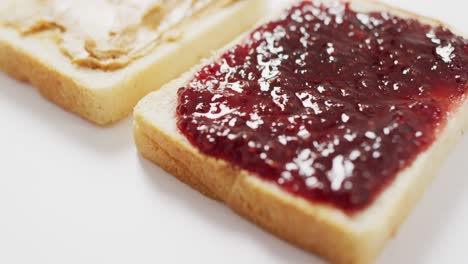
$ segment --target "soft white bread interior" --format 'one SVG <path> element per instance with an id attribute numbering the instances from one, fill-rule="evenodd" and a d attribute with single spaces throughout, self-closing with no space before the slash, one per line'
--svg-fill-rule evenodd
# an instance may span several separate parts
<path id="1" fill-rule="evenodd" d="M 39 90 L 42 95 L 64 108 L 98 124 L 108 124 L 119 120 L 128 115 L 136 104 L 143 96 L 165 84 L 199 62 L 199 60 L 225 44 L 250 27 L 264 12 L 265 0 L 239 0 L 206 16 L 199 17 L 184 30 L 180 38 L 173 42 L 165 42 L 158 46 L 148 54 L 125 67 L 115 71 L 94 70 L 74 65 L 60 50 L 56 43 L 40 38 L 20 35 L 17 31 L 11 28 L 0 26 L 0 69 L 20 80 L 29 82 Z M 3 15 L 9 10 L 0 10 Z M 4 9 L 8 5 L 0 5 Z"/>
<path id="2" fill-rule="evenodd" d="M 205 63 L 203 63 L 161 89 L 145 97 L 137 106 L 134 113 L 135 119 L 134 128 L 136 145 L 143 156 L 151 160 L 178 178 L 206 195 L 225 203 L 236 212 L 276 235 L 305 249 L 316 253 L 334 263 L 341 264 L 359 264 L 372 263 L 379 254 L 387 240 L 394 234 L 420 198 L 450 150 L 462 136 L 468 125 L 468 100 L 464 102 L 450 117 L 449 121 L 436 140 L 428 150 L 420 154 L 411 166 L 402 171 L 370 207 L 352 216 L 326 205 L 313 203 L 289 194 L 276 186 L 233 166 L 225 161 L 204 155 L 191 145 L 178 130 L 176 123 L 177 90 L 186 84 Z M 352 8 L 359 11 L 384 10 L 402 16 L 416 18 L 423 22 L 439 25 L 438 21 L 422 17 L 371 1 L 353 1 Z"/>

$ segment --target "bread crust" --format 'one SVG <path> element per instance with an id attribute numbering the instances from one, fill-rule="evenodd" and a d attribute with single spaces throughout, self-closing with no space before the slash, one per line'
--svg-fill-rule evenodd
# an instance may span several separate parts
<path id="1" fill-rule="evenodd" d="M 70 111 L 78 114 L 98 124 L 105 124 L 116 120 L 114 116 L 106 116 L 105 113 L 100 113 L 99 108 L 96 102 L 97 100 L 96 96 L 88 89 L 79 84 L 69 77 L 61 74 L 56 70 L 39 61 L 35 58 L 30 56 L 25 52 L 0 38 L 0 69 L 19 81 L 28 82 L 32 84 L 43 96 L 62 107 Z"/>
<path id="2" fill-rule="evenodd" d="M 142 156 L 152 161 L 184 183 L 211 198 L 225 203 L 235 212 L 275 235 L 304 249 L 311 251 L 336 263 L 370 263 L 362 259 L 372 259 L 376 256 L 368 256 L 380 250 L 370 250 L 364 247 L 372 244 L 363 240 L 370 239 L 365 234 L 361 236 L 354 234 L 344 226 L 336 224 L 320 216 L 320 212 L 313 210 L 303 210 L 293 202 L 269 191 L 262 183 L 255 182 L 255 178 L 246 174 L 212 158 L 202 157 L 203 161 L 188 154 L 180 155 L 176 159 L 173 154 L 161 147 L 159 143 L 163 142 L 165 136 L 161 135 L 154 140 L 136 125 L 134 131 L 135 143 Z M 216 175 L 218 179 L 214 181 L 205 181 L 211 175 Z M 221 178 L 237 179 L 236 182 L 225 181 Z M 191 165 L 186 164 L 187 160 L 192 160 Z M 207 170 L 211 171 L 208 175 L 202 172 Z M 215 183 L 216 187 L 206 187 Z"/>
<path id="3" fill-rule="evenodd" d="M 0 69 L 18 80 L 31 83 L 46 98 L 65 109 L 99 125 L 106 125 L 114 123 L 128 115 L 139 100 L 148 93 L 157 89 L 194 65 L 202 58 L 209 55 L 212 50 L 220 47 L 248 28 L 257 21 L 265 7 L 265 0 L 246 0 L 237 2 L 214 14 L 203 18 L 193 24 L 193 28 L 187 29 L 180 39 L 157 48 L 149 54 L 133 62 L 125 68 L 111 72 L 83 68 L 73 65 L 66 56 L 61 53 L 58 47 L 38 38 L 21 37 L 15 30 L 0 26 Z"/>
<path id="4" fill-rule="evenodd" d="M 187 166 L 182 162 L 173 157 L 159 145 L 148 136 L 142 132 L 137 125 L 134 128 L 134 141 L 143 157 L 154 162 L 154 163 L 158 164 L 168 172 L 173 175 L 182 182 L 190 186 L 206 196 L 215 200 L 221 201 L 221 199 L 212 190 L 212 189 L 203 184 L 199 177 Z"/>
<path id="5" fill-rule="evenodd" d="M 175 111 L 177 103 L 176 89 L 183 86 L 204 63 L 156 92 L 149 95 L 139 103 L 135 111 L 135 140 L 140 153 L 191 186 L 223 202 L 233 210 L 259 226 L 285 240 L 302 248 L 315 253 L 335 264 L 371 264 L 378 256 L 388 239 L 393 236 L 421 197 L 450 150 L 462 136 L 468 125 L 468 101 L 466 100 L 453 115 L 432 146 L 418 157 L 412 165 L 399 174 L 392 184 L 384 191 L 370 207 L 355 215 L 350 216 L 337 209 L 318 203 L 314 203 L 292 195 L 272 184 L 233 166 L 224 161 L 202 154 L 177 131 Z M 397 14 L 402 14 L 427 21 L 428 19 L 395 8 Z M 386 9 L 390 7 L 371 1 L 372 5 L 379 5 Z M 434 19 L 430 21 L 434 24 L 442 24 Z M 360 3 L 371 2 L 364 0 L 354 0 Z"/>

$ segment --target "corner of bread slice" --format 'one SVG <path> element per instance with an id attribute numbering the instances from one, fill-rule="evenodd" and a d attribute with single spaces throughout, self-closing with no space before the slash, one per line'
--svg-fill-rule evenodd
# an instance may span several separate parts
<path id="1" fill-rule="evenodd" d="M 233 168 L 225 169 L 229 167 L 227 163 L 223 161 L 211 159 L 202 154 L 190 145 L 183 135 L 179 132 L 176 123 L 177 92 L 179 85 L 183 85 L 179 80 L 187 78 L 180 78 L 170 83 L 156 92 L 151 93 L 139 102 L 134 111 L 134 130 L 135 142 L 140 153 L 146 158 L 154 162 L 183 182 L 191 186 L 206 195 L 217 200 L 223 200 L 226 193 L 229 193 L 232 186 L 233 186 L 237 170 Z M 188 78 L 187 74 L 183 75 Z"/>
<path id="2" fill-rule="evenodd" d="M 260 16 L 264 14 L 266 7 L 266 0 L 251 0 L 247 1 L 237 1 L 210 15 L 199 18 L 186 28 L 180 38 L 173 42 L 161 44 L 149 54 L 134 61 L 123 69 L 112 71 L 95 70 L 76 66 L 65 56 L 51 39 L 42 36 L 24 37 L 12 29 L 0 26 L 0 69 L 18 80 L 30 82 L 44 96 L 67 110 L 77 114 L 95 123 L 102 125 L 113 123 L 127 116 L 138 101 L 144 96 L 150 92 L 157 89 L 194 65 L 202 58 L 207 56 L 214 50 L 229 42 L 256 22 Z"/>

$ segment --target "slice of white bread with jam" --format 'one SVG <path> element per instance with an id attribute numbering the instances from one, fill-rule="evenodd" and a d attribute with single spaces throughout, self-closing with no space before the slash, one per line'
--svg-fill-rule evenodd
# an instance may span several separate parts
<path id="1" fill-rule="evenodd" d="M 223 202 L 236 212 L 276 235 L 304 249 L 314 252 L 333 263 L 340 264 L 361 264 L 372 263 L 380 253 L 388 239 L 394 234 L 420 198 L 451 149 L 459 140 L 468 126 L 468 106 L 465 89 L 460 96 L 459 103 L 450 108 L 445 124 L 437 128 L 433 140 L 410 161 L 399 169 L 395 176 L 390 180 L 368 205 L 351 213 L 338 206 L 318 200 L 308 199 L 285 190 L 279 183 L 268 180 L 238 164 L 234 164 L 227 159 L 204 153 L 199 145 L 195 146 L 181 131 L 178 125 L 180 105 L 178 90 L 183 87 L 196 87 L 189 85 L 195 77 L 207 67 L 216 63 L 225 52 L 233 51 L 235 46 L 251 36 L 256 36 L 248 32 L 222 50 L 213 58 L 203 63 L 165 86 L 161 89 L 146 96 L 136 107 L 134 113 L 134 132 L 136 145 L 143 156 L 157 164 L 183 182 L 212 198 Z M 350 9 L 363 14 L 360 19 L 378 26 L 379 21 L 372 21 L 366 14 L 373 11 L 380 12 L 405 19 L 414 19 L 418 23 L 430 25 L 430 27 L 446 26 L 435 20 L 423 17 L 376 2 L 364 0 L 351 1 Z M 451 46 L 449 52 L 440 49 L 434 50 L 441 62 L 446 62 L 453 58 Z M 391 147 L 382 152 L 370 154 L 374 158 L 399 157 Z M 466 59 L 460 71 L 465 71 L 461 84 L 466 86 Z M 277 14 L 271 18 L 265 19 L 265 23 L 286 17 Z M 317 4 L 334 5 L 331 1 L 312 1 Z M 404 84 L 391 85 L 393 90 L 403 89 Z M 354 116 L 345 115 L 341 122 L 349 122 Z M 327 54 L 334 54 L 330 46 L 325 46 Z M 241 146 L 230 150 L 240 155 Z M 376 139 L 376 135 L 365 133 L 366 137 Z M 434 36 L 427 34 L 432 41 L 439 42 Z M 303 18 L 298 13 L 295 19 L 300 22 Z M 231 90 L 241 90 L 244 88 L 231 86 Z M 253 132 L 261 123 L 257 122 L 252 128 Z M 345 173 L 347 169 L 346 164 L 339 171 Z M 389 164 L 383 164 L 380 170 L 384 171 Z M 198 137 L 207 137 L 207 134 L 199 134 Z M 423 134 L 416 132 L 416 138 Z M 313 105 L 314 101 L 309 101 L 309 106 Z M 222 148 L 223 143 L 215 143 Z M 286 156 L 287 145 L 283 151 Z M 408 71 L 403 68 L 403 75 Z M 228 108 L 223 113 L 230 113 Z M 342 93 L 353 92 L 349 90 Z"/>
<path id="2" fill-rule="evenodd" d="M 127 116 L 142 97 L 180 75 L 198 63 L 202 58 L 231 41 L 257 21 L 266 6 L 264 0 L 216 0 L 204 1 L 184 0 L 110 1 L 102 0 L 96 1 L 30 0 L 8 1 L 0 3 L 0 69 L 19 80 L 29 82 L 38 89 L 41 94 L 62 107 L 95 123 L 103 125 L 117 121 Z"/>

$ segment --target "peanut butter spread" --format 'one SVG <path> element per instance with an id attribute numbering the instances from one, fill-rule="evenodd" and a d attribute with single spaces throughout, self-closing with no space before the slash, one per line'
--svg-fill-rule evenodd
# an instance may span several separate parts
<path id="1" fill-rule="evenodd" d="M 47 32 L 57 44 L 62 52 L 75 64 L 84 67 L 109 71 L 123 68 L 136 59 L 145 55 L 162 42 L 169 42 L 177 40 L 181 35 L 185 26 L 197 17 L 217 10 L 231 4 L 238 0 L 79 0 L 8 0 L 5 10 L 9 12 L 0 18 L 0 25 L 11 27 L 17 30 L 25 37 Z"/>

